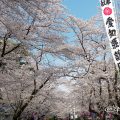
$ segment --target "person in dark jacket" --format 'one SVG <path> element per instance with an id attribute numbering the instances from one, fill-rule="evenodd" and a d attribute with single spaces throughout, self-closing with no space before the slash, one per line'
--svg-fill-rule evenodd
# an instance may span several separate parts
<path id="1" fill-rule="evenodd" d="M 92 119 L 92 120 L 96 120 L 97 116 L 99 115 L 98 112 L 95 111 L 94 108 L 93 104 L 91 102 L 89 105 L 89 111 L 91 115 Z"/>

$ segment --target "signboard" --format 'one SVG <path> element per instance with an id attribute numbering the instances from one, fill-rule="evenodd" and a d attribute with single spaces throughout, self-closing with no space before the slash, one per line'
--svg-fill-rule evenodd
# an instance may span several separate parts
<path id="1" fill-rule="evenodd" d="M 115 10 L 114 5 L 112 0 L 102 0 L 100 1 L 101 5 L 102 13 L 105 26 L 108 38 L 109 38 L 111 50 L 113 57 L 114 61 L 116 65 L 117 70 L 120 70 L 120 45 L 118 37 L 117 21 L 116 17 L 115 16 Z"/>

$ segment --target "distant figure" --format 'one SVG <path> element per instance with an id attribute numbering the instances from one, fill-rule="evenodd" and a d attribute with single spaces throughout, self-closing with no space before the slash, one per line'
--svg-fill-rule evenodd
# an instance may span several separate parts
<path id="1" fill-rule="evenodd" d="M 94 109 L 94 107 L 92 103 L 90 103 L 89 106 L 89 111 L 91 115 L 92 119 L 92 120 L 96 120 L 98 114 Z"/>
<path id="2" fill-rule="evenodd" d="M 101 111 L 100 114 L 100 120 L 105 120 L 106 118 L 105 119 L 106 115 L 106 111 Z"/>
<path id="3" fill-rule="evenodd" d="M 30 120 L 35 120 L 34 117 L 34 113 L 32 113 Z"/>
<path id="4" fill-rule="evenodd" d="M 0 99 L 3 100 L 2 95 L 2 90 L 0 88 Z"/>

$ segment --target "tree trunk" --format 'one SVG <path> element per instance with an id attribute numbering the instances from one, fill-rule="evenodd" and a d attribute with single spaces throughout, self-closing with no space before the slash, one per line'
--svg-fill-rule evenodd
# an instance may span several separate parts
<path id="1" fill-rule="evenodd" d="M 115 77 L 114 84 L 113 88 L 114 88 L 115 99 L 118 107 L 120 107 L 120 103 L 118 95 L 117 85 L 118 81 L 118 74 L 119 74 L 116 70 L 115 73 Z"/>
<path id="2" fill-rule="evenodd" d="M 20 107 L 17 108 L 14 114 L 13 119 L 14 120 L 20 120 L 20 117 L 21 115 L 29 104 L 35 96 L 39 91 L 39 90 L 43 88 L 44 86 L 50 79 L 53 74 L 54 73 L 51 73 L 44 82 L 44 83 L 40 85 L 38 89 L 35 88 L 37 87 L 35 87 L 27 101 L 28 102 L 23 103 L 25 104 L 22 103 Z"/>

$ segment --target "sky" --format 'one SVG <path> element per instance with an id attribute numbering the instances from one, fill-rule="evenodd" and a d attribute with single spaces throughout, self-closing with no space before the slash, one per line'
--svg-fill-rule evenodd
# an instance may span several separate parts
<path id="1" fill-rule="evenodd" d="M 64 0 L 63 3 L 69 10 L 71 14 L 82 19 L 85 19 L 86 20 L 92 17 L 93 15 L 94 17 L 97 13 L 99 4 L 99 0 Z"/>
<path id="2" fill-rule="evenodd" d="M 63 0 L 64 7 L 65 5 L 66 7 L 69 11 L 69 13 L 75 16 L 76 17 L 87 20 L 88 19 L 92 18 L 91 17 L 96 15 L 98 10 L 99 2 L 99 0 Z M 69 90 L 68 86 L 64 85 L 60 85 L 59 87 L 58 85 L 59 90 L 67 92 L 69 92 L 70 88 Z M 60 64 L 60 61 L 59 62 Z"/>

